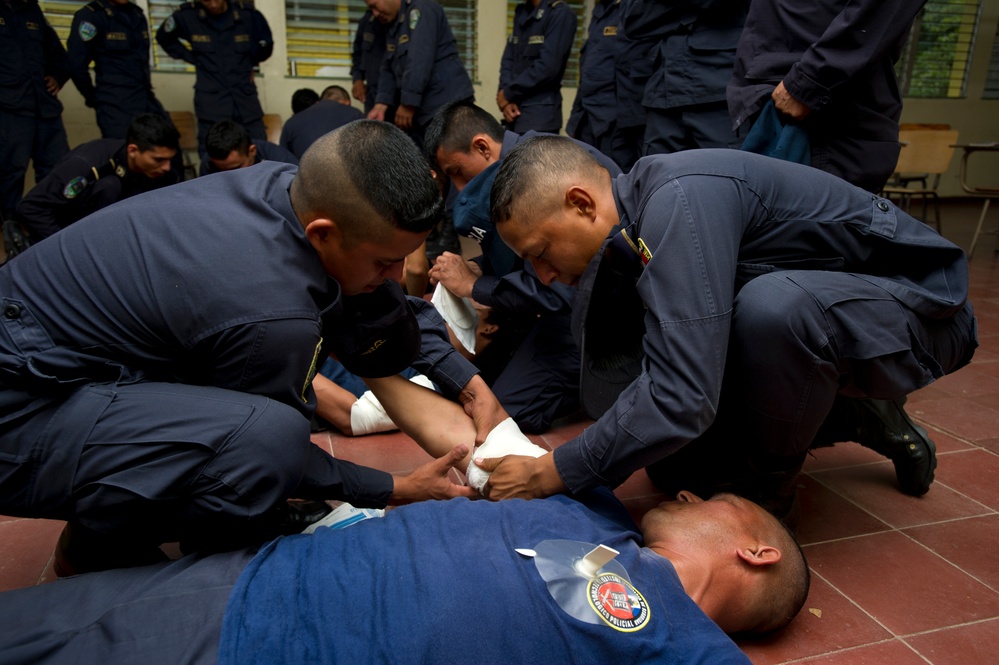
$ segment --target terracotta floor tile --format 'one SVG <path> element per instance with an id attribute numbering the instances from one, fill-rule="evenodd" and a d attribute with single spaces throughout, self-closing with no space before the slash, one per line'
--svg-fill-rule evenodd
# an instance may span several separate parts
<path id="1" fill-rule="evenodd" d="M 796 661 L 796 665 L 926 665 L 926 661 L 902 640 L 896 639 L 881 643 L 847 650 L 819 657 Z"/>
<path id="2" fill-rule="evenodd" d="M 316 433 L 312 433 L 310 437 L 312 443 L 322 448 L 327 452 L 332 453 L 331 433 L 327 432 L 318 432 Z"/>
<path id="3" fill-rule="evenodd" d="M 907 638 L 908 643 L 935 665 L 962 665 L 996 663 L 999 657 L 999 619 L 995 619 L 963 626 L 932 632 Z"/>
<path id="4" fill-rule="evenodd" d="M 905 529 L 904 533 L 933 551 L 999 593 L 999 555 L 996 550 L 999 546 L 999 514 Z"/>
<path id="5" fill-rule="evenodd" d="M 0 550 L 0 591 L 8 590 L 37 584 L 41 579 L 51 559 L 55 545 L 65 523 L 60 521 L 33 519 L 18 519 L 0 523 L 0 543 L 4 544 Z"/>
<path id="6" fill-rule="evenodd" d="M 959 570 L 899 532 L 888 532 L 810 546 L 806 550 L 811 568 L 895 635 L 900 636 L 999 616 L 999 594 Z"/>
<path id="7" fill-rule="evenodd" d="M 799 499 L 801 503 L 801 516 L 796 534 L 800 543 L 807 544 L 850 537 L 889 530 L 889 526 L 826 487 L 809 476 L 805 475 L 799 478 Z"/>
<path id="8" fill-rule="evenodd" d="M 898 490 L 892 464 L 887 462 L 816 472 L 811 475 L 822 484 L 884 522 L 896 528 L 906 527 L 989 513 L 989 509 L 954 491 L 941 482 L 934 483 L 927 494 L 921 497 L 914 497 L 903 494 Z M 947 455 L 940 455 L 938 469 L 947 465 Z"/>
<path id="9" fill-rule="evenodd" d="M 810 451 L 803 468 L 807 472 L 812 472 L 835 468 L 839 468 L 879 462 L 883 462 L 886 458 L 878 453 L 853 442 L 840 442 L 833 446 L 814 449 Z"/>
<path id="10" fill-rule="evenodd" d="M 947 430 L 956 436 L 971 441 L 982 439 L 994 438 L 999 430 L 999 410 L 978 404 L 974 399 L 954 397 L 943 399 L 926 401 L 920 404 L 920 408 L 925 414 L 926 421 L 938 425 L 944 422 L 949 423 Z M 994 398 L 990 402 L 994 405 L 998 400 Z"/>
<path id="11" fill-rule="evenodd" d="M 999 437 L 988 439 L 978 440 L 977 444 L 983 448 L 989 450 L 994 453 L 999 454 Z"/>
<path id="12" fill-rule="evenodd" d="M 736 641 L 755 665 L 769 665 L 826 653 L 837 650 L 876 642 L 890 638 L 891 634 L 823 580 L 813 575 L 808 598 L 802 611 L 784 630 L 760 640 L 741 639 Z M 808 557 L 811 548 L 806 546 L 805 551 Z"/>
<path id="13" fill-rule="evenodd" d="M 392 473 L 406 473 L 433 459 L 409 437 L 399 432 L 384 434 L 375 434 L 358 437 L 348 437 L 337 435 L 332 436 L 333 450 L 335 457 Z"/>
<path id="14" fill-rule="evenodd" d="M 999 456 L 986 450 L 973 449 L 965 451 L 955 452 L 940 456 L 937 474 L 938 480 L 959 492 L 995 510 L 999 510 Z"/>
<path id="15" fill-rule="evenodd" d="M 973 363 L 954 373 L 941 378 L 931 385 L 939 385 L 954 396 L 961 397 L 971 397 L 986 394 L 994 394 L 999 393 L 999 374 L 993 373 L 991 363 Z"/>
<path id="16" fill-rule="evenodd" d="M 592 420 L 584 418 L 571 418 L 558 423 L 550 430 L 541 436 L 553 449 L 576 437 L 587 427 L 593 423 Z"/>

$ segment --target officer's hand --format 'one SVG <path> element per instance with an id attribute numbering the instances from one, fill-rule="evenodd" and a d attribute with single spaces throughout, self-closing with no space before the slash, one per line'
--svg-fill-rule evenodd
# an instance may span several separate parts
<path id="1" fill-rule="evenodd" d="M 515 119 L 521 115 L 518 105 L 514 103 L 509 103 L 505 108 L 503 112 L 504 118 L 508 123 L 512 123 Z"/>
<path id="2" fill-rule="evenodd" d="M 45 76 L 44 79 L 47 91 L 53 96 L 57 95 L 61 89 L 61 86 L 56 79 L 50 76 Z"/>
<path id="3" fill-rule="evenodd" d="M 368 113 L 367 118 L 368 119 L 384 121 L 388 106 L 384 104 L 375 104 L 371 111 Z"/>
<path id="4" fill-rule="evenodd" d="M 557 471 L 552 453 L 536 458 L 525 456 L 511 455 L 499 458 L 474 459 L 475 464 L 485 471 L 493 473 L 482 489 L 482 494 L 491 500 L 500 500 L 510 498 L 520 498 L 524 499 L 541 498 L 564 492 L 567 490 Z"/>
<path id="5" fill-rule="evenodd" d="M 465 413 L 473 419 L 476 431 L 475 442 L 478 445 L 482 444 L 491 430 L 509 417 L 493 393 L 480 375 L 476 374 L 465 386 L 459 395 L 459 400 L 463 406 Z"/>
<path id="6" fill-rule="evenodd" d="M 459 297 L 471 297 L 477 275 L 471 266 L 479 267 L 475 264 L 465 261 L 462 257 L 449 252 L 444 252 L 436 260 L 434 265 L 429 272 L 429 276 L 433 284 L 441 283 L 452 293 Z M 481 268 L 477 274 L 481 275 Z"/>
<path id="7" fill-rule="evenodd" d="M 801 121 L 811 112 L 810 108 L 793 97 L 787 90 L 781 81 L 771 95 L 777 110 L 797 121 Z"/>
<path id="8" fill-rule="evenodd" d="M 465 443 L 457 446 L 445 456 L 422 465 L 407 475 L 394 477 L 394 487 L 389 503 L 396 505 L 431 499 L 445 500 L 457 497 L 475 498 L 479 495 L 473 488 L 453 483 L 449 477 L 452 468 L 466 457 L 470 449 Z"/>
<path id="9" fill-rule="evenodd" d="M 506 107 L 509 102 L 506 98 L 504 91 L 501 89 L 497 91 L 496 100 L 497 104 L 501 111 Z"/>
<path id="10" fill-rule="evenodd" d="M 411 129 L 413 126 L 413 120 L 415 113 L 415 107 L 407 105 L 401 105 L 396 109 L 395 119 L 395 123 L 400 129 L 407 130 Z"/>
<path id="11" fill-rule="evenodd" d="M 353 82 L 352 89 L 352 93 L 353 97 L 362 103 L 366 102 L 365 101 L 366 93 L 366 83 L 362 80 L 358 80 Z"/>

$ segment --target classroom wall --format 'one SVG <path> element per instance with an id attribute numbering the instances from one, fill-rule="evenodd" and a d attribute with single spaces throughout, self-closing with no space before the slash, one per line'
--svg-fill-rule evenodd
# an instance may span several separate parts
<path id="1" fill-rule="evenodd" d="M 966 99 L 940 100 L 906 99 L 902 122 L 927 123 L 947 123 L 959 131 L 961 142 L 999 141 L 999 100 L 981 100 L 981 95 L 988 72 L 988 63 L 999 22 L 999 0 L 985 0 L 980 28 L 973 51 Z M 272 57 L 261 65 L 261 76 L 256 80 L 264 111 L 287 118 L 291 116 L 290 100 L 294 91 L 302 87 L 312 87 L 318 91 L 330 84 L 339 84 L 350 90 L 351 81 L 342 79 L 293 78 L 286 76 L 287 67 L 284 37 L 285 29 L 284 0 L 256 0 L 256 6 L 267 18 L 275 38 L 275 48 Z M 499 0 L 480 0 L 478 8 L 479 46 L 478 79 L 475 84 L 477 103 L 499 116 L 494 99 L 498 81 L 498 69 L 506 38 L 506 3 Z M 99 137 L 92 109 L 86 108 L 81 96 L 69 82 L 59 95 L 65 106 L 64 118 L 71 146 Z M 153 83 L 158 97 L 168 110 L 193 110 L 194 74 L 153 73 Z M 941 193 L 945 196 L 958 196 L 963 193 L 959 185 L 958 168 L 960 157 L 958 152 L 950 171 L 941 181 Z M 999 173 L 999 155 L 976 155 L 973 167 L 977 173 L 990 174 Z M 564 89 L 563 113 L 567 118 L 575 93 L 575 88 Z"/>

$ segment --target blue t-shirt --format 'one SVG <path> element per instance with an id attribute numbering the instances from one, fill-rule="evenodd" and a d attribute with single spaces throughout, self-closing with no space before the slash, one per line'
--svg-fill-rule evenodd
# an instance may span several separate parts
<path id="1" fill-rule="evenodd" d="M 283 538 L 265 547 L 243 572 L 229 600 L 224 619 L 219 656 L 220 665 L 262 663 L 382 663 L 427 665 L 434 663 L 611 663 L 626 658 L 629 663 L 748 663 L 741 651 L 686 595 L 670 562 L 641 546 L 641 534 L 610 491 L 600 490 L 582 502 L 563 496 L 537 500 L 423 502 L 341 530 L 319 529 L 314 535 Z M 631 582 L 647 604 L 648 620 L 638 629 L 628 633 L 600 620 L 594 624 L 571 617 L 551 596 L 534 560 L 515 551 L 555 539 L 600 543 L 616 549 Z"/>

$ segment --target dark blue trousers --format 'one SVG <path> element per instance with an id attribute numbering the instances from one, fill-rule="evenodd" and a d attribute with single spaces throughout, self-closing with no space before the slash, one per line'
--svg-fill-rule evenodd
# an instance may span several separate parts
<path id="1" fill-rule="evenodd" d="M 30 160 L 34 165 L 36 183 L 45 177 L 69 149 L 67 137 L 61 118 L 43 118 L 15 115 L 0 110 L 0 212 L 5 218 L 12 215 L 23 194 L 27 169 Z"/>

